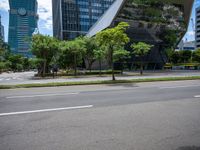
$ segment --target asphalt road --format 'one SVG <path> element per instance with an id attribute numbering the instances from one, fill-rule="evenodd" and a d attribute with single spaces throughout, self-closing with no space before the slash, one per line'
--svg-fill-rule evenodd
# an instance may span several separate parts
<path id="1" fill-rule="evenodd" d="M 0 90 L 0 150 L 75 150 L 79 149 L 84 150 L 200 150 L 200 80 L 196 81 L 159 82 L 150 83 L 111 85 L 77 86 L 67 87 L 39 88 L 25 89 Z"/>
<path id="2" fill-rule="evenodd" d="M 34 78 L 34 74 L 36 74 L 36 72 L 21 72 L 19 73 L 6 73 L 0 74 L 0 85 L 7 85 L 24 84 L 43 83 L 62 82 L 71 82 L 90 81 L 100 81 L 111 80 L 111 76 L 104 76 L 100 77 L 90 76 L 81 76 L 74 78 L 76 77 L 66 77 L 56 78 L 54 79 L 51 77 L 47 79 L 38 79 Z M 138 72 L 125 72 L 123 76 L 119 75 L 118 74 L 116 78 L 119 80 L 141 79 L 148 78 L 154 78 L 173 77 L 177 77 L 196 76 L 200 76 L 200 71 L 198 70 L 174 70 L 164 71 L 160 70 L 162 71 L 145 71 L 145 74 L 142 76 L 140 76 Z"/>

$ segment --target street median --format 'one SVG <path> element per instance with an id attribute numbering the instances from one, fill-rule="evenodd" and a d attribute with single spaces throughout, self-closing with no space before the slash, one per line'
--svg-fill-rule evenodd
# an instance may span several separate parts
<path id="1" fill-rule="evenodd" d="M 187 76 L 185 77 L 169 77 L 151 78 L 136 79 L 122 80 L 114 80 L 116 81 L 109 80 L 105 81 L 101 81 L 95 80 L 97 81 L 86 81 L 68 82 L 61 82 L 43 83 L 37 83 L 25 84 L 7 85 L 0 85 L 0 89 L 7 89 L 22 88 L 26 88 L 43 87 L 49 87 L 64 86 L 68 86 L 85 85 L 89 85 L 106 84 L 112 84 L 129 83 L 134 83 L 147 82 L 151 82 L 168 81 L 173 81 L 190 80 L 200 80 L 200 76 Z"/>

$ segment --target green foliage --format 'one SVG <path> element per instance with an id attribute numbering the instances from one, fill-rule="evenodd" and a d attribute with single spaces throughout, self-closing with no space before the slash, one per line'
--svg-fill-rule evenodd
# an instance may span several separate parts
<path id="1" fill-rule="evenodd" d="M 185 63 L 187 63 L 191 61 L 192 51 L 188 50 L 182 50 L 180 51 L 179 52 L 179 58 L 180 62 Z"/>
<path id="2" fill-rule="evenodd" d="M 15 55 L 11 54 L 8 58 L 8 59 L 10 63 L 10 67 L 9 68 L 14 71 L 22 71 L 23 69 L 23 65 L 24 57 L 21 55 Z"/>
<path id="3" fill-rule="evenodd" d="M 144 15 L 151 17 L 149 16 L 154 17 L 161 17 L 162 15 L 162 11 L 159 9 L 157 9 L 150 7 L 146 9 L 145 9 L 144 13 L 146 14 Z"/>
<path id="4" fill-rule="evenodd" d="M 101 76 L 102 64 L 103 59 L 104 61 L 105 55 L 105 51 L 104 47 L 100 47 L 102 48 L 95 49 L 94 52 L 94 57 L 97 61 L 98 59 L 99 65 L 99 73 Z"/>
<path id="5" fill-rule="evenodd" d="M 54 38 L 49 36 L 45 36 L 40 34 L 37 34 L 32 37 L 31 50 L 33 54 L 34 55 L 41 60 L 42 60 L 40 65 L 40 69 L 39 73 L 44 75 L 45 73 L 49 72 L 50 64 L 53 57 L 53 56 L 57 55 L 59 46 L 58 41 L 58 40 Z"/>
<path id="6" fill-rule="evenodd" d="M 29 69 L 37 69 L 40 65 L 42 61 L 40 59 L 36 58 L 31 58 L 28 60 L 29 62 L 28 61 L 29 65 Z"/>
<path id="7" fill-rule="evenodd" d="M 105 50 L 102 48 L 98 48 L 100 49 L 95 49 L 94 52 L 94 56 L 96 60 L 103 60 L 105 57 Z"/>
<path id="8" fill-rule="evenodd" d="M 171 59 L 170 57 L 172 63 L 175 64 L 180 63 L 180 59 L 179 61 L 180 56 L 178 51 L 173 51 L 175 52 L 171 55 Z"/>
<path id="9" fill-rule="evenodd" d="M 116 51 L 115 51 L 113 55 L 114 58 L 114 62 L 118 62 L 122 65 L 120 65 L 121 70 L 121 74 L 123 74 L 124 66 L 124 61 L 125 63 L 127 59 L 128 60 L 129 57 L 130 59 L 130 52 L 124 49 L 120 49 Z"/>
<path id="10" fill-rule="evenodd" d="M 160 36 L 160 37 L 163 41 L 165 45 L 163 45 L 167 48 L 171 48 L 176 46 L 177 42 L 177 32 L 174 30 L 165 30 Z"/>
<path id="11" fill-rule="evenodd" d="M 200 49 L 197 49 L 194 53 L 194 59 L 195 61 L 200 63 Z"/>
<path id="12" fill-rule="evenodd" d="M 110 64 L 113 72 L 112 76 L 113 80 L 115 80 L 114 69 L 114 57 L 113 57 L 115 50 L 116 52 L 119 48 L 123 48 L 125 44 L 127 44 L 128 43 L 130 39 L 129 38 L 125 32 L 126 30 L 129 26 L 129 24 L 125 22 L 122 22 L 117 25 L 117 26 L 113 28 L 109 28 L 100 32 L 96 35 L 96 39 L 99 45 L 105 47 L 106 51 L 106 55 L 108 56 L 108 61 Z"/>
<path id="13" fill-rule="evenodd" d="M 175 64 L 184 63 L 188 63 L 192 62 L 193 54 L 195 58 L 194 59 L 194 61 L 196 57 L 195 56 L 195 54 L 191 53 L 193 52 L 189 50 L 185 50 L 175 51 L 171 49 L 170 52 L 167 53 L 169 53 L 168 56 L 169 63 Z"/>
<path id="14" fill-rule="evenodd" d="M 9 70 L 10 64 L 9 60 L 8 62 L 8 57 L 10 54 L 10 50 L 8 44 L 6 44 L 0 37 L 0 73 L 4 71 L 5 71 Z"/>
<path id="15" fill-rule="evenodd" d="M 142 57 L 148 54 L 153 46 L 145 43 L 143 42 L 139 42 L 136 44 L 132 44 L 131 47 L 133 51 L 133 55 L 134 54 L 139 57 Z"/>
<path id="16" fill-rule="evenodd" d="M 91 71 L 92 66 L 95 61 L 95 55 L 94 50 L 98 48 L 97 42 L 96 41 L 94 37 L 88 38 L 90 37 L 85 37 L 84 40 L 85 42 L 86 52 L 84 57 L 86 62 L 87 62 L 88 67 L 86 68 L 89 69 Z"/>
<path id="17" fill-rule="evenodd" d="M 122 63 L 129 58 L 130 58 L 130 52 L 124 49 L 120 49 L 115 51 L 114 52 L 113 56 L 114 58 L 114 62 L 121 62 Z"/>
<path id="18" fill-rule="evenodd" d="M 62 52 L 62 54 L 63 54 L 65 55 L 60 57 L 63 58 L 63 63 L 64 61 L 63 66 L 66 62 L 67 67 L 69 67 L 73 66 L 74 70 L 74 74 L 77 75 L 77 66 L 81 64 L 83 59 L 84 54 L 85 56 L 86 50 L 86 46 L 85 46 L 86 44 L 84 38 L 80 37 L 77 38 L 72 41 L 65 41 L 61 42 L 60 47 L 60 48 Z M 68 60 L 69 58 L 70 60 L 70 61 Z"/>
<path id="19" fill-rule="evenodd" d="M 143 57 L 148 54 L 153 46 L 145 43 L 143 42 L 139 42 L 136 44 L 132 44 L 131 47 L 133 51 L 133 54 L 138 57 L 140 57 L 141 60 L 140 71 L 141 76 L 143 73 Z"/>

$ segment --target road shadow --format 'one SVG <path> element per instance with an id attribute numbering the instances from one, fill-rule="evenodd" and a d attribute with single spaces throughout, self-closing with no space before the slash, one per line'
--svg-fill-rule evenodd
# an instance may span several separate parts
<path id="1" fill-rule="evenodd" d="M 134 88 L 140 87 L 135 83 L 119 83 L 115 84 L 108 84 L 105 86 L 117 87 L 117 86 L 130 87 L 136 87 Z"/>
<path id="2" fill-rule="evenodd" d="M 200 150 L 200 147 L 192 146 L 182 146 L 184 147 L 180 147 L 177 149 L 175 150 Z"/>

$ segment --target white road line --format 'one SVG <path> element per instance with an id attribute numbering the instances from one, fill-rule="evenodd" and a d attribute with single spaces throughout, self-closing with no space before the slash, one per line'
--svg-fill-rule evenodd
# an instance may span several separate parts
<path id="1" fill-rule="evenodd" d="M 26 111 L 16 112 L 4 113 L 0 113 L 0 117 L 8 116 L 15 115 L 29 114 L 36 113 L 49 112 L 58 111 L 67 110 L 82 109 L 87 108 L 91 108 L 94 106 L 92 105 L 85 105 L 87 106 L 82 106 L 68 107 L 60 108 L 46 109 L 38 110 Z"/>
<path id="2" fill-rule="evenodd" d="M 179 86 L 165 87 L 159 87 L 159 89 L 170 89 L 181 88 L 194 87 L 200 87 L 200 85 L 190 85 L 186 86 Z"/>
<path id="3" fill-rule="evenodd" d="M 37 95 L 30 95 L 16 96 L 6 97 L 6 99 L 11 99 L 24 98 L 28 98 L 41 97 L 46 97 L 55 96 L 59 96 L 72 95 L 76 95 L 80 93 L 65 93 L 63 94 L 51 94 Z"/>
<path id="4" fill-rule="evenodd" d="M 197 96 L 193 96 L 196 98 L 200 98 L 200 95 L 195 95 Z"/>

